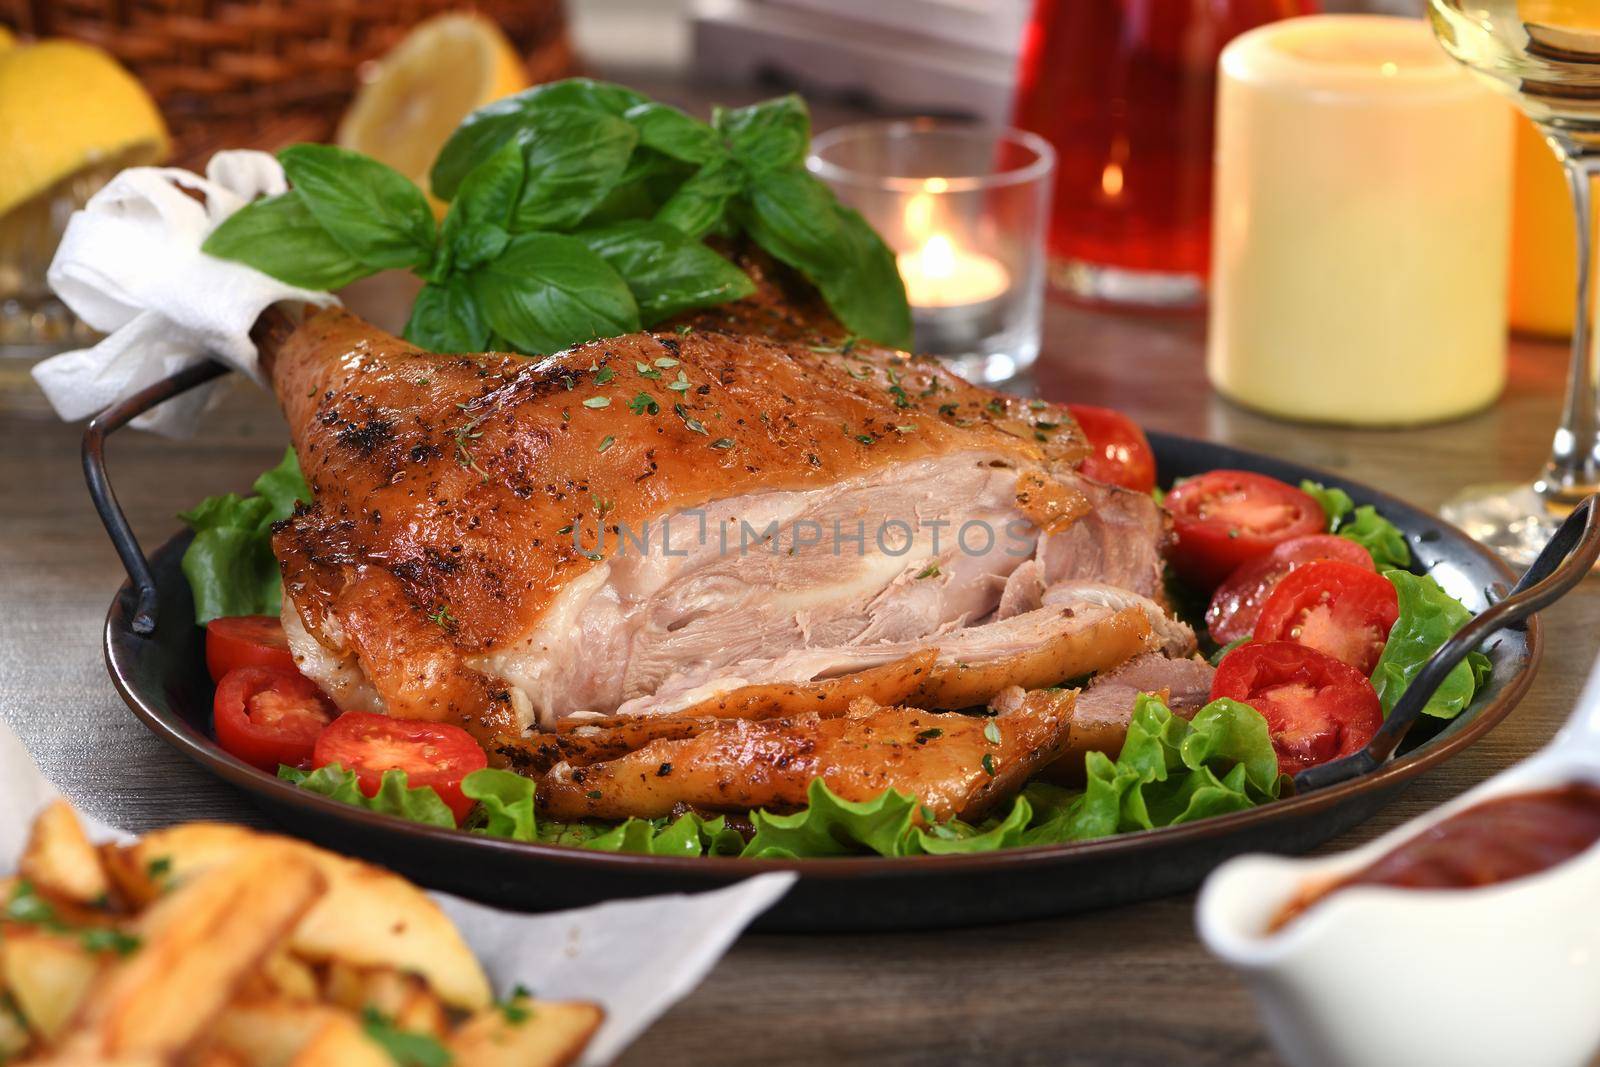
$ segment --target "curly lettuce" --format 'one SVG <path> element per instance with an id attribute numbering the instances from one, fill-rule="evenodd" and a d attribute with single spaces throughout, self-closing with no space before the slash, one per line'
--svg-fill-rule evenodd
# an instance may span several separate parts
<path id="1" fill-rule="evenodd" d="M 463 793 L 479 802 L 465 828 L 486 835 L 603 851 L 685 856 L 736 856 L 780 859 L 867 855 L 898 856 L 976 853 L 1021 846 L 1076 841 L 1177 824 L 1255 806 L 1279 797 L 1282 783 L 1264 719 L 1249 706 L 1226 699 L 1211 702 L 1190 720 L 1173 715 L 1158 697 L 1139 696 L 1125 743 L 1115 759 L 1101 752 L 1087 755 L 1085 789 L 1067 789 L 1041 782 L 1031 783 L 1005 811 L 974 824 L 955 819 L 937 822 L 914 796 L 890 789 L 865 802 L 840 799 L 820 778 L 810 783 L 807 807 L 792 813 L 751 812 L 749 839 L 722 818 L 688 813 L 673 819 L 635 818 L 616 823 L 543 821 L 536 817 L 534 780 L 491 768 L 474 772 L 463 779 Z M 402 772 L 388 772 L 377 798 L 363 797 L 349 773 L 333 766 L 310 773 L 283 768 L 279 776 L 345 802 L 433 825 L 451 825 L 449 813 L 430 788 L 408 789 Z"/>
<path id="2" fill-rule="evenodd" d="M 1371 677 L 1386 717 L 1431 657 L 1473 616 L 1470 610 L 1449 595 L 1432 577 L 1415 575 L 1405 571 L 1389 570 L 1383 574 L 1396 589 L 1400 613 Z M 1446 719 L 1455 717 L 1470 704 L 1476 691 L 1487 683 L 1491 663 L 1482 653 L 1472 652 L 1448 674 L 1423 706 L 1423 714 Z"/>
<path id="3" fill-rule="evenodd" d="M 291 516 L 297 501 L 310 501 L 311 494 L 291 447 L 278 465 L 262 474 L 253 484 L 254 495 L 242 497 L 233 493 L 211 497 L 177 516 L 196 532 L 180 564 L 193 593 L 197 623 L 203 624 L 217 617 L 248 615 L 277 615 L 281 602 L 280 570 L 271 548 L 271 525 Z"/>
<path id="4" fill-rule="evenodd" d="M 1348 494 L 1338 487 L 1328 487 L 1310 480 L 1303 480 L 1300 485 L 1301 490 L 1316 499 L 1326 515 L 1328 531 L 1353 541 L 1367 550 L 1380 571 L 1389 568 L 1405 569 L 1411 565 L 1412 555 L 1403 533 L 1392 522 L 1381 516 L 1372 505 L 1356 506 Z"/>

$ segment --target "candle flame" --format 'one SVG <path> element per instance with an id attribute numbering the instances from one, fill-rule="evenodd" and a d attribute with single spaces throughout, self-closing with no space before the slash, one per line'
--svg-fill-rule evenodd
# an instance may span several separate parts
<path id="1" fill-rule="evenodd" d="M 1121 195 L 1124 185 L 1124 173 L 1121 165 L 1115 162 L 1109 162 L 1103 169 L 1101 180 L 1101 188 L 1106 197 L 1114 199 Z"/>

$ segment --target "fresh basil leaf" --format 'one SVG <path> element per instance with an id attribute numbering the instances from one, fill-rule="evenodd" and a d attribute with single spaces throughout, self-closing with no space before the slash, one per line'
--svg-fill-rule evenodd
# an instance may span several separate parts
<path id="1" fill-rule="evenodd" d="M 500 255 L 508 241 L 514 211 L 524 184 L 526 164 L 520 143 L 509 141 L 467 175 L 449 209 L 443 225 L 443 240 L 454 270 L 468 271 Z"/>
<path id="2" fill-rule="evenodd" d="M 513 232 L 568 228 L 577 224 L 618 184 L 637 141 L 637 132 L 625 120 L 602 113 L 567 107 L 537 110 L 519 136 L 525 154 L 526 178 L 512 216 Z"/>
<path id="3" fill-rule="evenodd" d="M 1308 479 L 1300 481 L 1300 490 L 1315 498 L 1326 515 L 1326 529 L 1330 532 L 1336 531 L 1342 519 L 1354 509 L 1354 503 L 1348 494 L 1341 489 L 1327 487 L 1320 483 Z"/>
<path id="4" fill-rule="evenodd" d="M 815 283 L 830 272 L 847 269 L 847 243 L 831 191 L 819 180 L 804 171 L 777 171 L 753 180 L 747 192 L 747 209 L 742 220 L 745 229 L 763 249 L 781 261 L 803 273 Z"/>
<path id="5" fill-rule="evenodd" d="M 631 108 L 622 116 L 638 130 L 639 143 L 680 161 L 695 164 L 703 164 L 716 156 L 724 154 L 721 137 L 715 129 L 674 107 L 653 101 L 646 101 Z"/>
<path id="6" fill-rule="evenodd" d="M 686 309 L 724 303 L 750 295 L 756 287 L 743 271 L 707 247 L 658 222 L 628 221 L 573 234 L 614 268 L 625 281 L 637 302 L 642 322 L 647 326 Z"/>
<path id="7" fill-rule="evenodd" d="M 699 238 L 716 228 L 724 219 L 731 201 L 743 188 L 743 172 L 730 156 L 722 155 L 712 158 L 678 186 L 655 213 L 655 221 L 671 226 L 690 237 Z"/>
<path id="8" fill-rule="evenodd" d="M 311 290 L 334 290 L 377 271 L 357 260 L 319 224 L 295 189 L 286 193 L 252 202 L 228 217 L 206 238 L 201 251 L 218 258 L 243 263 L 285 283 Z"/>
<path id="9" fill-rule="evenodd" d="M 843 270 L 814 279 L 830 308 L 849 331 L 895 348 L 909 350 L 913 343 L 913 329 L 909 303 L 894 255 L 880 237 L 855 210 L 839 205 L 836 210 L 849 253 L 847 264 Z"/>
<path id="10" fill-rule="evenodd" d="M 428 282 L 421 290 L 415 300 L 403 334 L 406 340 L 434 352 L 445 353 L 475 353 L 487 350 L 490 334 L 489 326 L 464 277 L 458 275 L 449 277 L 444 282 Z"/>
<path id="11" fill-rule="evenodd" d="M 1401 570 L 1387 570 L 1384 575 L 1396 589 L 1400 611 L 1371 677 L 1386 717 L 1432 655 L 1472 617 L 1470 610 L 1453 598 L 1430 576 L 1417 576 Z M 1454 667 L 1424 705 L 1422 713 L 1441 718 L 1452 718 L 1472 702 L 1481 666 L 1465 660 Z"/>
<path id="12" fill-rule="evenodd" d="M 531 354 L 552 353 L 585 341 L 632 332 L 640 329 L 639 309 L 626 283 L 607 262 L 574 237 L 536 232 L 514 238 L 500 257 L 469 276 L 471 289 L 493 330 L 510 341 L 518 350 Z"/>
<path id="13" fill-rule="evenodd" d="M 234 493 L 211 497 L 177 516 L 194 530 L 196 535 L 184 554 L 181 565 L 192 592 L 198 624 L 219 617 L 278 613 L 281 603 L 281 584 L 278 565 L 271 548 L 271 525 L 290 516 L 297 500 L 309 501 L 312 495 L 302 476 L 293 449 L 289 449 L 278 466 L 262 474 L 253 485 L 256 495 L 243 498 Z"/>
<path id="14" fill-rule="evenodd" d="M 379 269 L 416 267 L 426 264 L 433 255 L 435 232 L 434 216 L 421 189 L 396 170 L 358 153 L 328 145 L 298 144 L 279 151 L 278 160 L 314 218 L 330 236 L 362 263 Z"/>
<path id="15" fill-rule="evenodd" d="M 734 109 L 717 108 L 714 112 L 712 126 L 725 137 L 734 156 L 748 170 L 755 174 L 768 171 L 797 168 L 803 164 L 810 141 L 810 119 L 805 103 L 798 95 L 790 94 L 785 96 L 746 107 Z"/>
<path id="16" fill-rule="evenodd" d="M 1364 505 L 1356 508 L 1352 514 L 1340 523 L 1337 532 L 1339 536 L 1352 540 L 1366 548 L 1380 571 L 1389 568 L 1405 569 L 1411 565 L 1412 556 L 1404 535 L 1394 524 L 1377 513 L 1376 509 L 1370 505 Z"/>
<path id="17" fill-rule="evenodd" d="M 455 828 L 456 824 L 453 814 L 431 786 L 409 788 L 407 772 L 396 769 L 384 771 L 377 794 L 369 799 L 361 790 L 355 774 L 334 763 L 309 772 L 286 766 L 279 766 L 278 777 L 304 789 L 357 807 L 427 825 Z"/>
<path id="18" fill-rule="evenodd" d="M 551 107 L 575 108 L 620 118 L 629 108 L 645 102 L 645 97 L 623 87 L 587 79 L 570 79 L 538 86 L 479 108 L 464 119 L 442 148 L 431 169 L 430 185 L 435 196 L 451 201 L 468 173 L 508 141 L 517 138 L 536 112 Z"/>

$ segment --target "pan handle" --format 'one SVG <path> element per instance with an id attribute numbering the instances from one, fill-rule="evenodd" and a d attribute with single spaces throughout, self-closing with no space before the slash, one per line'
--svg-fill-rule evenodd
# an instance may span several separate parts
<path id="1" fill-rule="evenodd" d="M 1323 788 L 1372 772 L 1389 760 L 1404 739 L 1430 697 L 1454 667 L 1493 633 L 1503 628 L 1518 625 L 1535 612 L 1549 606 L 1589 575 L 1600 556 L 1600 504 L 1594 494 L 1582 501 L 1565 520 L 1513 589 L 1504 597 L 1473 618 L 1441 646 L 1412 681 L 1366 748 L 1349 756 L 1303 770 L 1294 776 L 1295 793 L 1300 794 Z"/>
<path id="2" fill-rule="evenodd" d="M 82 464 L 90 495 L 101 520 L 124 566 L 137 597 L 131 628 L 138 635 L 149 636 L 156 628 L 158 592 L 148 562 L 116 498 L 106 470 L 105 439 L 133 419 L 162 403 L 228 373 L 230 368 L 213 360 L 205 360 L 152 384 L 93 417 L 86 426 L 82 444 Z"/>

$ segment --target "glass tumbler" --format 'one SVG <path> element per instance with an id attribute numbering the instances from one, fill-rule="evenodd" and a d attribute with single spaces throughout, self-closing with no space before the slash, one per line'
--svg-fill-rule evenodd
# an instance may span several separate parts
<path id="1" fill-rule="evenodd" d="M 1027 370 L 1037 359 L 1040 344 L 1050 183 L 1055 153 L 1044 139 L 1028 132 L 982 125 L 916 120 L 857 124 L 831 130 L 814 137 L 808 168 L 881 234 L 895 253 L 912 310 L 916 351 L 947 359 L 955 372 L 974 382 L 1001 383 Z"/>

